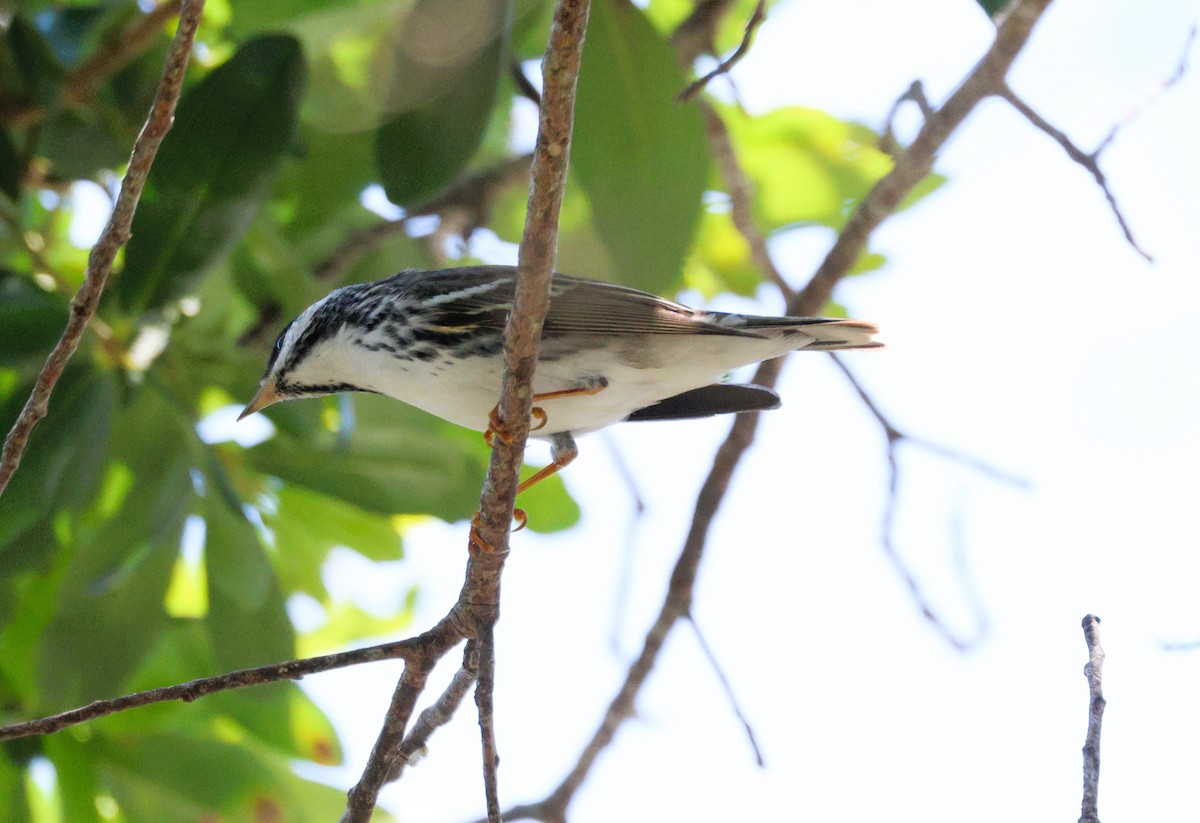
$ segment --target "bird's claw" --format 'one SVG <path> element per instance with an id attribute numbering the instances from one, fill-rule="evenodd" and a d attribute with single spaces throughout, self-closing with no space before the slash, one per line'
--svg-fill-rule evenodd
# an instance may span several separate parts
<path id="1" fill-rule="evenodd" d="M 469 537 L 469 546 L 477 551 L 490 554 L 496 551 L 495 547 L 483 537 L 480 530 L 482 525 L 482 514 L 478 511 L 472 516 Z M 513 511 L 513 519 L 517 525 L 510 531 L 514 533 L 525 528 L 528 523 L 528 514 L 522 509 L 518 508 Z"/>

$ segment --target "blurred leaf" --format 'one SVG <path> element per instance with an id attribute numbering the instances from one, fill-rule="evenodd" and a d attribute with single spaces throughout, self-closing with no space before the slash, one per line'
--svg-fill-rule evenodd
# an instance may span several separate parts
<path id="1" fill-rule="evenodd" d="M 32 355 L 44 356 L 60 337 L 67 322 L 67 304 L 60 296 L 44 291 L 27 278 L 0 271 L 0 364 L 14 365 Z"/>
<path id="2" fill-rule="evenodd" d="M 4 803 L 0 805 L 0 823 L 28 823 L 32 820 L 29 815 L 30 799 L 26 795 L 24 770 L 7 757 L 7 746 L 0 745 L 0 797 L 4 798 Z"/>
<path id="3" fill-rule="evenodd" d="M 684 282 L 687 287 L 697 290 L 709 300 L 724 290 L 746 296 L 752 295 L 763 280 L 763 275 L 753 261 L 748 243 L 734 224 L 727 208 L 721 211 L 706 211 L 702 218 L 699 237 L 684 270 Z"/>
<path id="4" fill-rule="evenodd" d="M 40 105 L 49 106 L 57 101 L 65 71 L 43 36 L 23 14 L 16 14 L 9 22 L 7 33 L 7 42 L 17 70 L 23 83 L 26 94 Z"/>
<path id="5" fill-rule="evenodd" d="M 445 21 L 433 26 L 429 18 L 443 11 L 457 10 L 462 14 L 462 2 L 449 3 L 444 0 L 422 0 L 406 21 L 410 38 L 418 36 L 411 28 L 434 29 L 421 34 L 436 37 L 464 27 L 475 37 L 488 36 L 472 59 L 463 54 L 448 66 L 440 63 L 436 87 L 441 93 L 404 112 L 379 128 L 376 145 L 378 173 L 390 200 L 403 206 L 428 197 L 458 175 L 478 149 L 490 119 L 503 69 L 507 67 L 507 38 L 503 28 L 504 8 L 511 0 L 502 4 L 487 0 L 474 12 L 475 22 L 455 21 L 444 13 Z M 404 55 L 396 76 L 402 80 L 408 72 L 419 73 L 423 67 L 413 55 Z"/>
<path id="6" fill-rule="evenodd" d="M 336 649 L 371 638 L 392 634 L 412 623 L 416 589 L 411 589 L 403 608 L 390 615 L 378 616 L 352 603 L 340 602 L 327 609 L 327 621 L 317 629 L 303 634 L 300 639 L 299 654 L 306 656 L 328 653 Z"/>
<path id="7" fill-rule="evenodd" d="M 0 127 L 0 191 L 14 201 L 19 200 L 24 172 L 24 165 L 20 154 L 7 129 Z"/>
<path id="8" fill-rule="evenodd" d="M 665 291 L 677 282 L 701 213 L 701 199 L 707 183 L 709 160 L 701 119 L 695 106 L 676 104 L 674 97 L 685 85 L 670 44 L 628 0 L 598 0 L 592 6 L 585 59 L 580 74 L 572 164 L 591 202 L 596 228 L 615 261 L 622 281 L 652 291 Z"/>
<path id="9" fill-rule="evenodd" d="M 94 5 L 59 8 L 53 7 L 38 12 L 34 17 L 34 22 L 58 61 L 65 66 L 71 66 L 78 62 L 86 49 L 97 24 L 105 19 L 108 12 L 103 5 Z"/>
<path id="10" fill-rule="evenodd" d="M 121 693 L 126 681 L 152 649 L 169 621 L 162 604 L 177 553 L 183 521 L 192 493 L 186 458 L 177 451 L 163 454 L 153 470 L 140 471 L 118 515 L 104 522 L 95 536 L 80 535 L 59 592 L 54 615 L 39 643 L 37 667 L 41 705 L 46 708 L 77 704 L 89 699 Z"/>
<path id="11" fill-rule="evenodd" d="M 205 556 L 209 586 L 209 610 L 206 619 L 213 641 L 214 658 L 219 669 L 230 670 L 280 661 L 293 656 L 295 647 L 294 634 L 285 610 L 282 596 L 257 532 L 240 510 L 234 510 L 215 486 L 216 482 L 211 476 L 205 509 L 206 527 Z"/>
<path id="12" fill-rule="evenodd" d="M 8 548 L 12 539 L 49 513 L 78 505 L 89 498 L 99 479 L 106 456 L 114 402 L 114 387 L 109 376 L 82 366 L 72 366 L 64 373 L 51 400 L 49 415 L 34 429 L 21 464 L 0 499 L 0 550 Z M 0 429 L 7 432 L 15 421 L 31 390 L 31 384 L 13 393 L 0 410 Z"/>
<path id="13" fill-rule="evenodd" d="M 95 764 L 84 745 L 69 735 L 50 735 L 45 740 L 45 754 L 54 765 L 58 794 L 62 804 L 63 820 L 73 823 L 98 823 L 102 820 L 96 808 L 97 779 Z"/>
<path id="14" fill-rule="evenodd" d="M 196 278 L 236 244 L 267 195 L 277 165 L 293 136 L 298 102 L 304 83 L 304 63 L 297 41 L 287 36 L 267 36 L 247 42 L 228 62 L 215 69 L 180 101 L 174 129 L 168 134 L 152 170 L 132 228 L 132 237 L 126 249 L 125 268 L 115 286 L 126 306 L 136 310 L 158 307 L 191 286 Z"/>
<path id="15" fill-rule="evenodd" d="M 274 511 L 263 512 L 264 523 L 274 533 L 275 563 L 281 578 L 281 583 L 288 592 L 302 591 L 323 602 L 326 598 L 326 592 L 321 578 L 321 568 L 334 546 L 346 546 L 373 560 L 396 560 L 402 556 L 400 537 L 390 517 L 366 511 L 342 500 L 297 486 L 286 486 L 279 491 Z"/>
<path id="16" fill-rule="evenodd" d="M 41 137 L 38 143 L 39 154 L 49 160 L 54 174 L 67 179 L 90 179 L 100 170 L 118 168 L 128 161 L 130 146 L 125 136 L 114 134 L 112 121 L 91 108 L 53 110 L 43 124 Z"/>
<path id="17" fill-rule="evenodd" d="M 282 424 L 277 436 L 247 452 L 252 466 L 285 481 L 350 503 L 368 511 L 385 514 L 406 513 L 429 513 L 451 522 L 472 515 L 478 502 L 479 485 L 486 470 L 486 457 L 475 442 L 477 434 L 465 432 L 388 397 L 355 395 L 356 424 L 347 444 L 339 444 L 331 431 L 311 430 L 309 443 L 286 433 L 281 415 L 310 415 L 319 407 L 312 401 L 306 401 L 311 410 L 279 409 L 269 415 Z"/>

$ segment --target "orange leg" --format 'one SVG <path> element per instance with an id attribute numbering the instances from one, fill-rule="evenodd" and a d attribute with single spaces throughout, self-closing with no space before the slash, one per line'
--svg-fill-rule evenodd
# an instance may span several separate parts
<path id="1" fill-rule="evenodd" d="M 535 405 L 531 409 L 531 416 L 533 420 L 530 431 L 536 431 L 545 427 L 549 421 L 545 410 L 535 404 L 545 401 L 577 396 L 597 394 L 608 386 L 607 378 L 599 377 L 589 380 L 584 386 L 533 395 L 532 401 Z M 483 435 L 485 442 L 493 448 L 496 438 L 507 444 L 512 442 L 512 436 L 500 417 L 499 404 L 489 412 L 489 424 Z"/>
<path id="2" fill-rule="evenodd" d="M 552 434 L 552 462 L 519 485 L 518 494 L 525 491 L 556 473 L 573 461 L 579 452 L 569 432 Z M 589 380 L 584 386 L 533 395 L 533 403 L 584 395 L 595 395 L 608 386 L 607 378 L 600 377 Z M 512 436 L 500 418 L 499 404 L 489 412 L 489 424 L 483 435 L 484 441 L 493 448 L 496 440 L 506 443 L 512 443 Z M 474 549 L 485 552 L 491 552 L 495 550 L 479 533 L 480 513 L 476 512 L 472 520 L 469 542 Z M 543 408 L 535 405 L 531 408 L 532 432 L 547 426 L 548 416 Z M 514 531 L 522 530 L 528 523 L 528 516 L 524 510 L 516 508 L 513 515 L 517 525 Z"/>

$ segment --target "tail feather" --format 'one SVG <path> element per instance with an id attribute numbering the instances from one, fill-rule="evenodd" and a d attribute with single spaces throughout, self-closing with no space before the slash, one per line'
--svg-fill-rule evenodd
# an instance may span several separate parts
<path id="1" fill-rule="evenodd" d="M 878 333 L 878 327 L 871 323 L 854 320 L 829 319 L 817 324 L 807 324 L 798 331 L 812 338 L 812 342 L 803 347 L 807 349 L 822 350 L 865 349 L 882 347 L 884 344 L 871 338 Z"/>

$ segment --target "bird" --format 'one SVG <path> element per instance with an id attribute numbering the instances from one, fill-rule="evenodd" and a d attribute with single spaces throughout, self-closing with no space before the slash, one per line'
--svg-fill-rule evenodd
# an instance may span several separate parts
<path id="1" fill-rule="evenodd" d="M 551 463 L 519 485 L 525 490 L 565 467 L 579 454 L 574 437 L 624 421 L 676 420 L 775 409 L 781 398 L 771 388 L 720 382 L 733 369 L 798 350 L 824 351 L 878 348 L 875 324 L 847 319 L 748 315 L 695 309 L 628 286 L 554 273 L 551 278 L 549 310 L 543 325 L 535 374 L 530 436 L 551 440 Z M 510 439 L 496 409 L 504 371 L 503 332 L 514 299 L 517 270 L 512 266 L 485 265 L 433 270 L 407 270 L 381 280 L 340 287 L 308 307 L 279 333 L 258 390 L 238 420 L 278 402 L 343 392 L 368 392 L 386 395 L 464 427 L 483 432 L 488 443 Z"/>

